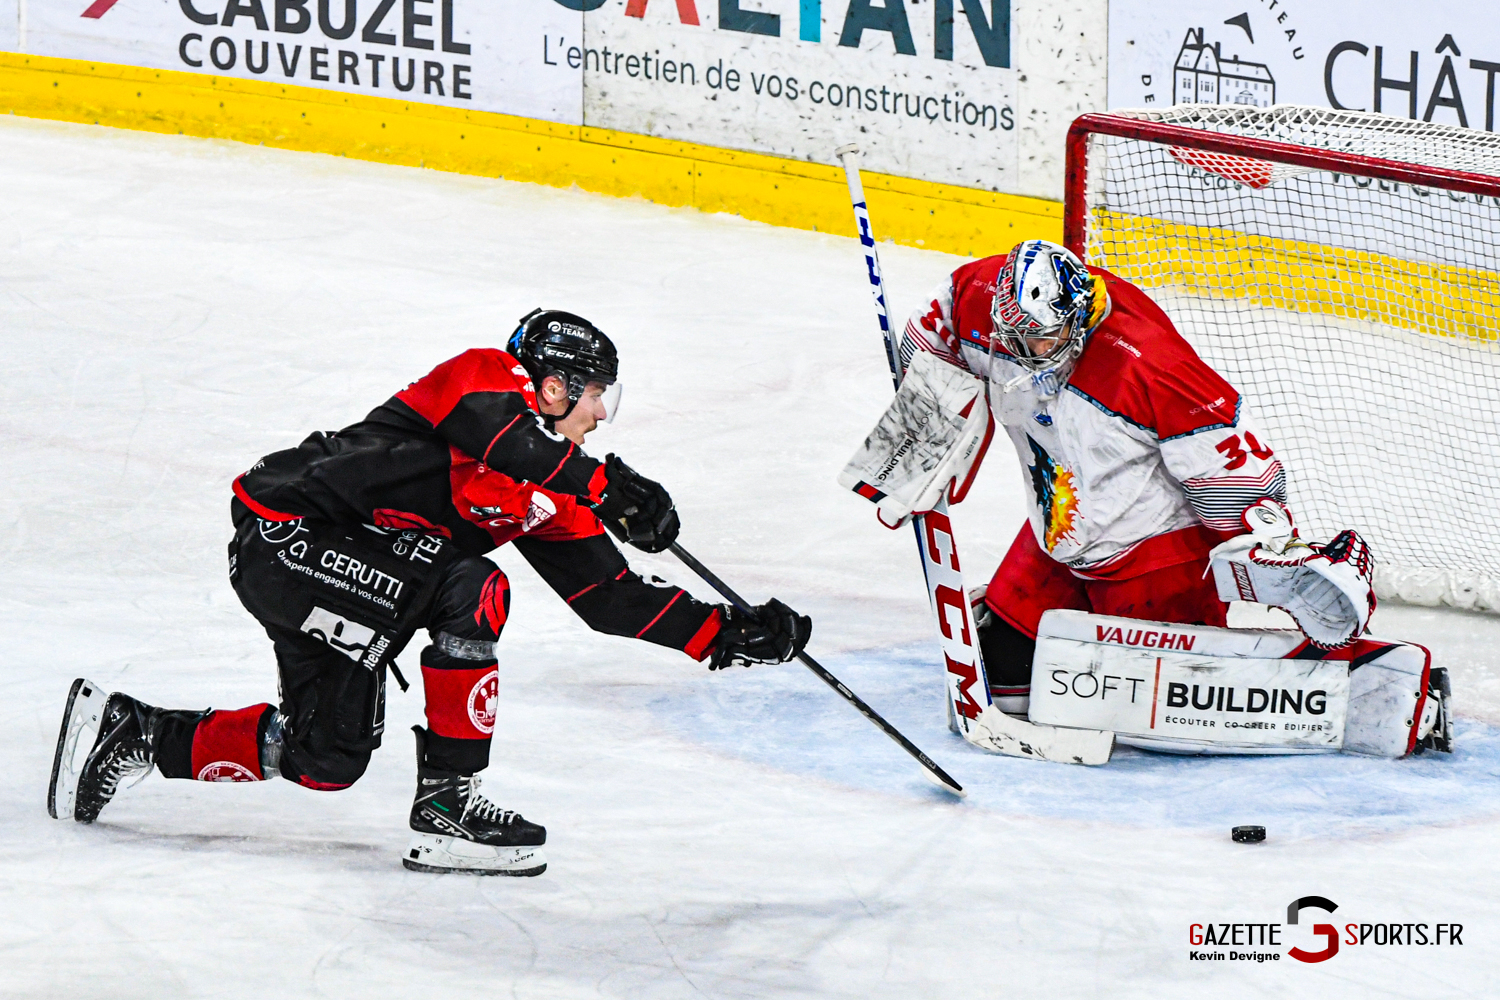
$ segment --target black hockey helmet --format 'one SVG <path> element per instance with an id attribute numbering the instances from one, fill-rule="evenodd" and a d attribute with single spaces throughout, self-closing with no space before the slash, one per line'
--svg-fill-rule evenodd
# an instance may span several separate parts
<path id="1" fill-rule="evenodd" d="M 550 374 L 559 377 L 565 384 L 571 408 L 582 396 L 588 383 L 598 382 L 608 386 L 615 384 L 618 376 L 618 353 L 612 341 L 588 320 L 566 311 L 536 309 L 522 318 L 507 344 L 507 351 L 519 360 L 526 369 L 538 391 L 544 378 Z"/>

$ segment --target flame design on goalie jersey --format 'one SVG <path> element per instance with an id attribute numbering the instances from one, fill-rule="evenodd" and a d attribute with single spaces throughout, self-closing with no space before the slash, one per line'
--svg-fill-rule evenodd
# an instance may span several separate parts
<path id="1" fill-rule="evenodd" d="M 1078 498 L 1072 473 L 1054 460 L 1034 439 L 1027 435 L 1027 439 L 1037 463 L 1029 467 L 1034 492 L 1042 513 L 1044 529 L 1043 543 L 1049 554 L 1071 532 L 1078 516 Z"/>

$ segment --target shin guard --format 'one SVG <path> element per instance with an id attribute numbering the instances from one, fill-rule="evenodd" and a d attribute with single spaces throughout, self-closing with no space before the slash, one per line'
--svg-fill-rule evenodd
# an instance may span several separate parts
<path id="1" fill-rule="evenodd" d="M 198 722 L 192 739 L 192 777 L 199 781 L 240 782 L 265 780 L 260 757 L 261 730 L 264 722 L 275 710 L 268 703 L 237 710 L 211 712 Z"/>
<path id="2" fill-rule="evenodd" d="M 498 664 L 492 656 L 484 660 L 459 659 L 431 646 L 422 655 L 422 669 L 432 766 L 461 773 L 473 773 L 487 766 L 491 739 L 495 727 L 498 692 Z"/>

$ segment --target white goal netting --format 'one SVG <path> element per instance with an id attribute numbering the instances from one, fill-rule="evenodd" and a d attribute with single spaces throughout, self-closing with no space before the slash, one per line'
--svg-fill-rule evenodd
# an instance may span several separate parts
<path id="1" fill-rule="evenodd" d="M 1322 541 L 1348 526 L 1367 536 L 1378 560 L 1377 592 L 1382 598 L 1500 612 L 1500 198 L 1455 189 L 1453 180 L 1419 184 L 1279 162 L 1261 149 L 1252 157 L 1095 133 L 1089 140 L 1086 173 L 1067 198 L 1084 200 L 1085 257 L 1148 290 L 1205 358 L 1243 392 L 1250 417 L 1266 431 L 1288 471 L 1293 509 L 1305 536 Z M 1500 135 L 1371 114 L 1289 106 L 1266 108 L 1186 105 L 1113 116 L 1282 142 L 1287 148 L 1327 150 L 1474 174 L 1500 192 Z"/>

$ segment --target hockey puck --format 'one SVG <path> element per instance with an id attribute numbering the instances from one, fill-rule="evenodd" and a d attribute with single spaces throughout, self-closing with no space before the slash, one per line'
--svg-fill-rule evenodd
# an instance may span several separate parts
<path id="1" fill-rule="evenodd" d="M 1232 828 L 1231 835 L 1233 841 L 1237 843 L 1259 843 L 1266 840 L 1266 830 L 1264 826 L 1254 825 L 1240 825 Z"/>

